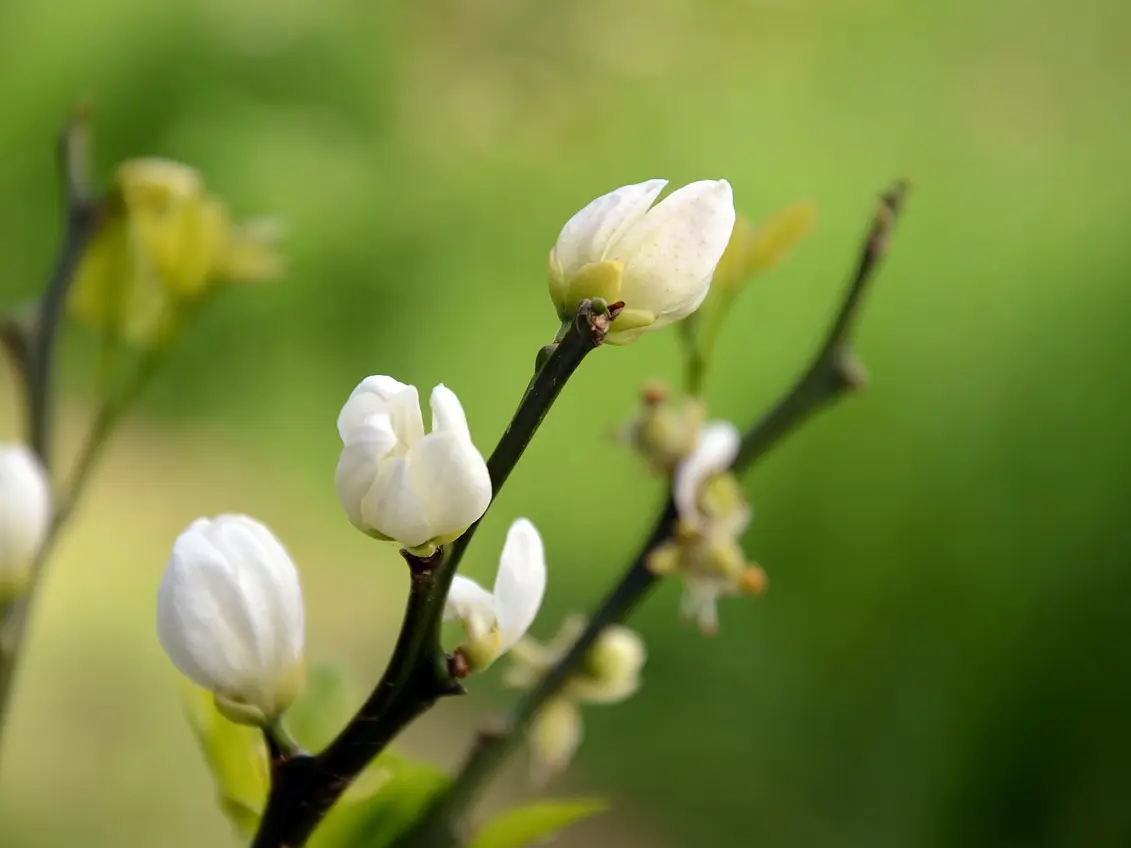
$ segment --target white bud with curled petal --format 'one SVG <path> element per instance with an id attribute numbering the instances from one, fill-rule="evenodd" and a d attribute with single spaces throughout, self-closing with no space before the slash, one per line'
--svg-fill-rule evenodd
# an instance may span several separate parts
<path id="1" fill-rule="evenodd" d="M 511 525 L 503 549 L 493 591 L 489 593 L 473 580 L 459 575 L 455 577 L 447 599 L 444 614 L 446 620 L 457 619 L 465 631 L 466 641 L 456 652 L 466 663 L 469 672 L 482 670 L 508 651 L 524 636 L 536 617 L 544 596 L 546 583 L 546 564 L 542 540 L 533 524 L 527 519 L 519 518 Z"/>
<path id="2" fill-rule="evenodd" d="M 701 305 L 709 290 L 714 271 L 730 239 L 735 220 L 732 190 L 727 180 L 697 181 L 682 187 L 652 206 L 668 181 L 657 179 L 621 187 L 589 203 L 565 224 L 550 255 L 549 284 L 551 297 L 563 322 L 573 318 L 582 299 L 600 297 L 610 303 L 623 300 L 625 307 L 613 322 L 605 341 L 615 344 L 630 342 L 647 329 L 656 329 L 687 317 Z"/>
<path id="3" fill-rule="evenodd" d="M 341 503 L 354 526 L 379 539 L 394 540 L 409 549 L 425 552 L 455 539 L 483 515 L 491 501 L 492 487 L 486 463 L 472 442 L 465 414 L 455 393 L 440 384 L 431 393 L 432 430 L 425 435 L 417 389 L 387 376 L 370 376 L 355 389 L 339 414 L 338 427 L 343 444 L 334 482 Z"/>
<path id="4" fill-rule="evenodd" d="M 191 680 L 214 693 L 219 707 L 230 719 L 251 724 L 267 724 L 282 714 L 300 690 L 304 677 L 304 624 L 303 601 L 297 571 L 285 549 L 266 526 L 251 518 L 239 515 L 222 515 L 214 519 L 198 519 L 176 539 L 157 596 L 157 627 L 160 643 L 177 669 Z"/>
<path id="5" fill-rule="evenodd" d="M 712 421 L 702 426 L 696 447 L 676 468 L 673 483 L 673 496 L 681 522 L 686 528 L 711 535 L 725 535 L 733 537 L 741 534 L 748 526 L 752 513 L 730 470 L 738 454 L 741 444 L 741 437 L 735 425 L 725 421 Z"/>

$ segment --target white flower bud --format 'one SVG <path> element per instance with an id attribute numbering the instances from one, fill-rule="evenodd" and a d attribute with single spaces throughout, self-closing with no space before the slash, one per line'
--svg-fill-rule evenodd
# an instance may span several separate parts
<path id="1" fill-rule="evenodd" d="M 599 704 L 610 704 L 622 701 L 634 694 L 640 687 L 640 673 L 646 659 L 647 652 L 643 640 L 636 632 L 625 626 L 616 625 L 605 628 L 588 654 L 583 674 L 572 679 L 566 687 L 571 698 L 580 703 Z"/>
<path id="2" fill-rule="evenodd" d="M 651 206 L 668 181 L 658 179 L 622 187 L 591 202 L 565 224 L 551 253 L 549 280 L 551 297 L 563 321 L 572 319 L 582 299 L 600 297 L 609 302 L 624 301 L 625 307 L 613 323 L 606 342 L 629 343 L 645 330 L 659 328 L 687 317 L 698 308 L 707 295 L 716 266 L 730 239 L 735 219 L 731 187 L 726 180 L 695 182 L 678 189 L 655 206 Z"/>
<path id="3" fill-rule="evenodd" d="M 686 528 L 705 533 L 715 529 L 708 525 L 714 523 L 725 529 L 725 533 L 732 536 L 742 534 L 749 522 L 752 511 L 738 492 L 725 504 L 708 503 L 705 496 L 711 483 L 729 472 L 741 446 L 741 437 L 736 427 L 727 421 L 714 421 L 702 426 L 696 448 L 676 469 L 673 484 L 673 495 L 680 519 Z"/>
<path id="4" fill-rule="evenodd" d="M 535 715 L 527 732 L 532 753 L 530 780 L 534 787 L 541 788 L 552 778 L 565 771 L 579 746 L 583 736 L 582 716 L 576 705 L 566 698 L 552 698 Z"/>
<path id="5" fill-rule="evenodd" d="M 0 446 L 0 604 L 8 595 L 18 591 L 25 581 L 32 562 L 47 536 L 52 518 L 52 502 L 50 482 L 44 469 L 38 458 L 30 448 L 20 443 L 11 443 Z"/>
<path id="6" fill-rule="evenodd" d="M 304 675 L 304 626 L 303 601 L 297 571 L 285 549 L 265 525 L 242 515 L 222 515 L 214 519 L 198 519 L 176 539 L 159 589 L 157 601 L 157 627 L 160 643 L 177 669 L 197 684 L 215 693 L 218 705 L 230 719 L 263 725 L 278 717 L 298 694 Z"/>
<path id="7" fill-rule="evenodd" d="M 546 582 L 546 565 L 542 540 L 533 524 L 521 517 L 510 526 L 502 553 L 493 592 L 488 592 L 472 579 L 458 575 L 454 578 L 444 611 L 445 620 L 457 619 L 464 629 L 467 639 L 459 650 L 471 671 L 482 670 L 508 651 L 524 636 L 536 616 L 544 597 Z"/>
<path id="8" fill-rule="evenodd" d="M 472 442 L 465 415 L 456 394 L 440 384 L 431 393 L 432 429 L 426 436 L 416 388 L 385 376 L 369 376 L 355 389 L 341 411 L 337 425 L 344 445 L 334 478 L 338 496 L 353 525 L 379 539 L 394 540 L 409 549 L 426 549 L 454 540 L 483 515 L 491 501 L 492 487 L 486 463 Z"/>

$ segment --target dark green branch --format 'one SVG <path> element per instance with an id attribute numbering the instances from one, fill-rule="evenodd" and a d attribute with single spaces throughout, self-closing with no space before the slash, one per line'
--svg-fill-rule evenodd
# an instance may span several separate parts
<path id="1" fill-rule="evenodd" d="M 568 681 L 607 626 L 622 622 L 660 581 L 647 565 L 652 551 L 673 536 L 678 515 L 670 494 L 653 530 L 625 573 L 599 607 L 572 648 L 531 691 L 520 698 L 499 728 L 481 734 L 449 789 L 424 812 L 415 827 L 395 843 L 395 848 L 448 848 L 464 841 L 465 819 L 479 791 L 522 738 L 533 717 Z M 776 445 L 784 435 L 848 389 L 860 384 L 859 372 L 848 346 L 853 324 L 869 282 L 888 245 L 890 234 L 908 187 L 902 180 L 882 197 L 843 302 L 811 366 L 781 400 L 745 434 L 735 470 L 744 471 Z"/>
<path id="2" fill-rule="evenodd" d="M 402 551 L 410 567 L 411 589 L 402 627 L 388 667 L 367 701 L 334 741 L 320 754 L 283 757 L 274 764 L 271 793 L 252 848 L 300 848 L 344 791 L 405 727 L 433 706 L 440 697 L 463 693 L 462 685 L 452 674 L 440 640 L 444 605 L 456 570 L 478 525 L 478 520 L 445 551 L 423 560 Z M 601 344 L 618 307 L 583 301 L 574 323 L 540 368 L 488 462 L 493 496 L 497 495 L 567 381 L 588 353 Z"/>
<path id="3" fill-rule="evenodd" d="M 842 303 L 813 361 L 789 392 L 754 426 L 745 433 L 735 467 L 739 471 L 746 469 L 771 449 L 778 441 L 820 409 L 833 403 L 850 390 L 863 388 L 868 378 L 850 348 L 851 334 L 864 297 L 876 269 L 888 250 L 891 234 L 909 189 L 908 181 L 900 180 L 882 195 Z"/>
<path id="4" fill-rule="evenodd" d="M 89 187 L 90 136 L 87 115 L 77 111 L 64 126 L 59 138 L 59 154 L 64 204 L 64 234 L 54 267 L 27 333 L 17 341 L 10 328 L 8 344 L 15 355 L 14 360 L 23 373 L 27 413 L 28 441 L 46 470 L 51 470 L 51 410 L 53 359 L 68 291 L 82 257 L 96 230 L 99 211 Z M 29 581 L 22 594 L 3 610 L 0 616 L 0 734 L 2 738 L 22 641 L 35 591 L 48 556 L 73 504 L 77 492 L 69 492 L 65 500 L 57 501 L 48 534 L 31 565 Z M 95 453 L 102 444 L 88 441 L 84 447 L 84 456 Z M 85 475 L 85 468 L 75 487 L 80 487 Z"/>
<path id="5" fill-rule="evenodd" d="M 97 228 L 98 206 L 89 189 L 89 169 L 90 149 L 89 128 L 86 116 L 80 113 L 69 119 L 61 134 L 59 142 L 59 158 L 62 175 L 65 213 L 63 241 L 56 259 L 55 266 L 40 303 L 38 316 L 27 355 L 27 399 L 29 443 L 46 468 L 50 468 L 51 415 L 50 410 L 51 387 L 56 340 L 70 286 L 82 257 Z"/>

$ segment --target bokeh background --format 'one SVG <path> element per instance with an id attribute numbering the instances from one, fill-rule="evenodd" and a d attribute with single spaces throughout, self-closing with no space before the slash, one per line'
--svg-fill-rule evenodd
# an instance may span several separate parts
<path id="1" fill-rule="evenodd" d="M 7 848 L 232 845 L 178 705 L 176 681 L 153 635 L 153 596 L 171 539 L 196 515 L 245 510 L 269 522 L 292 548 L 307 587 L 310 659 L 345 663 L 360 696 L 386 660 L 406 588 L 394 553 L 350 529 L 332 492 L 337 410 L 355 383 L 370 372 L 458 391 L 481 449 L 488 452 L 527 382 L 534 353 L 557 326 L 544 289 L 546 253 L 566 217 L 600 192 L 649 177 L 731 179 L 740 210 L 756 219 L 798 198 L 819 204 L 820 225 L 788 263 L 746 290 L 724 335 L 708 388 L 714 413 L 747 423 L 786 385 L 810 352 L 834 304 L 878 191 L 894 176 L 911 175 L 917 187 L 860 327 L 858 348 L 873 377 L 869 391 L 807 426 L 747 478 L 757 513 L 745 545 L 772 577 L 766 598 L 724 602 L 721 634 L 710 640 L 676 623 L 677 586 L 666 586 L 633 620 L 651 646 L 643 692 L 622 706 L 588 710 L 586 745 L 556 792 L 607 794 L 615 811 L 562 837 L 559 845 L 754 846 L 1105 846 L 1131 843 L 1131 529 L 1131 288 L 1127 218 L 1131 212 L 1131 7 L 1123 0 L 618 0 L 374 3 L 351 0 L 60 0 L 0 4 L 0 302 L 34 296 L 49 269 L 59 230 L 52 136 L 77 98 L 96 104 L 99 173 L 131 155 L 163 155 L 195 164 L 238 213 L 275 213 L 287 222 L 289 274 L 277 284 L 231 290 L 200 322 L 113 448 L 50 573 L 19 685 L 0 785 L 0 844 Z M 489 580 L 508 520 L 525 513 L 544 531 L 551 557 L 550 595 L 536 633 L 549 637 L 562 614 L 591 606 L 634 548 L 661 496 L 659 484 L 608 439 L 646 377 L 678 375 L 676 339 L 669 332 L 593 356 L 566 391 L 470 549 L 467 572 Z M 473 726 L 506 698 L 492 672 L 468 699 L 442 705 L 404 741 L 407 752 L 454 763 Z M 72 442 L 90 405 L 83 361 L 65 358 L 64 437 Z M 5 439 L 19 432 L 7 373 L 0 416 Z M 504 786 L 519 792 L 522 757 Z"/>

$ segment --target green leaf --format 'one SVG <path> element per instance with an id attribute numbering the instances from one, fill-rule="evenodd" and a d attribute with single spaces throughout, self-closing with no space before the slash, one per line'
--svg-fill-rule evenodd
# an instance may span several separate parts
<path id="1" fill-rule="evenodd" d="M 386 752 L 373 763 L 359 782 L 358 793 L 351 791 L 331 813 L 315 833 L 310 843 L 311 848 L 385 848 L 414 823 L 430 801 L 450 784 L 450 779 L 446 773 L 429 764 L 410 761 Z"/>
<path id="2" fill-rule="evenodd" d="M 308 671 L 303 691 L 286 713 L 286 725 L 295 738 L 307 751 L 318 751 L 325 747 L 349 720 L 351 697 L 340 668 L 325 664 L 312 667 Z"/>
<path id="3" fill-rule="evenodd" d="M 216 708 L 213 695 L 185 680 L 182 687 L 182 700 L 186 717 L 192 729 L 215 781 L 218 800 L 222 810 L 240 834 L 251 837 L 258 824 L 266 800 L 269 783 L 269 768 L 267 751 L 261 733 L 256 729 L 234 723 L 223 717 Z"/>
<path id="4" fill-rule="evenodd" d="M 607 802 L 601 799 L 588 798 L 558 801 L 543 801 L 506 811 L 480 829 L 470 844 L 468 848 L 526 848 L 566 827 L 604 811 L 608 808 Z"/>

